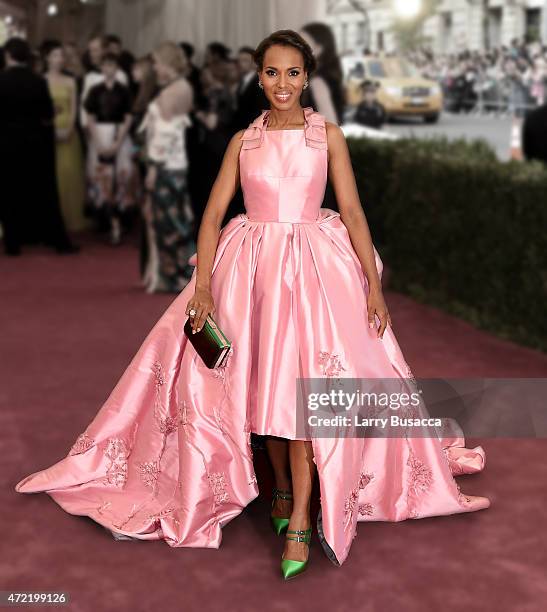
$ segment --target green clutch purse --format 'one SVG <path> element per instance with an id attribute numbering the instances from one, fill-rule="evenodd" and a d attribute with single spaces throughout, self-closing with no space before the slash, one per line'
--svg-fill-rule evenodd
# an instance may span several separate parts
<path id="1" fill-rule="evenodd" d="M 231 343 L 218 326 L 210 314 L 209 314 L 201 330 L 193 335 L 190 316 L 184 325 L 184 332 L 200 357 L 208 368 L 212 369 L 224 365 L 229 351 L 231 347 Z"/>

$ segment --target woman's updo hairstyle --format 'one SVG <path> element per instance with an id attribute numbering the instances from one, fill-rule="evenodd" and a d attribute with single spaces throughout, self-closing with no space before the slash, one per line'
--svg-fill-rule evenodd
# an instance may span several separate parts
<path id="1" fill-rule="evenodd" d="M 63 50 L 63 46 L 61 42 L 55 39 L 48 39 L 43 41 L 39 48 L 40 55 L 45 62 L 52 51 L 59 49 Z"/>
<path id="2" fill-rule="evenodd" d="M 165 41 L 156 46 L 153 53 L 159 60 L 163 64 L 171 68 L 178 74 L 182 74 L 186 67 L 186 59 L 182 48 L 174 42 L 170 41 Z"/>
<path id="3" fill-rule="evenodd" d="M 263 71 L 264 57 L 267 49 L 275 45 L 289 46 L 294 48 L 301 52 L 304 60 L 304 70 L 310 75 L 316 68 L 316 61 L 311 48 L 302 36 L 293 30 L 287 29 L 282 29 L 274 32 L 260 42 L 253 54 L 253 59 L 259 71 Z"/>

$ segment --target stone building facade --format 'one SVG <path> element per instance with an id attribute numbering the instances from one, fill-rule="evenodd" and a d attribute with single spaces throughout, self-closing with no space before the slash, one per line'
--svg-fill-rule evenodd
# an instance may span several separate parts
<path id="1" fill-rule="evenodd" d="M 482 50 L 509 44 L 514 38 L 547 41 L 547 0 L 441 0 L 432 16 L 424 22 L 422 32 L 430 47 L 437 53 L 452 53 L 463 49 Z M 325 18 L 334 30 L 340 52 L 360 52 L 365 46 L 374 51 L 395 51 L 396 39 L 391 29 L 396 15 L 393 0 L 326 0 Z"/>

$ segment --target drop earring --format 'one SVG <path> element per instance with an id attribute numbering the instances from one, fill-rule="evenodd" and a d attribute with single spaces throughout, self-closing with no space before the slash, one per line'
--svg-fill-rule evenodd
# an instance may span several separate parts
<path id="1" fill-rule="evenodd" d="M 263 85 L 261 81 L 259 79 L 258 86 L 263 89 Z"/>
<path id="2" fill-rule="evenodd" d="M 307 88 L 309 83 L 308 84 L 308 80 L 306 80 L 303 86 L 303 89 L 306 89 Z"/>

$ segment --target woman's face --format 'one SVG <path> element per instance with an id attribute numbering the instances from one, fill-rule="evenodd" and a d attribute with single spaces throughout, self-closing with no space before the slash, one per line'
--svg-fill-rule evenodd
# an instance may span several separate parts
<path id="1" fill-rule="evenodd" d="M 291 46 L 274 45 L 266 50 L 263 61 L 263 68 L 259 73 L 259 77 L 263 85 L 264 94 L 270 103 L 271 107 L 281 110 L 288 110 L 298 103 L 308 74 L 304 70 L 304 59 L 300 51 Z"/>
<path id="2" fill-rule="evenodd" d="M 47 65 L 48 69 L 55 71 L 60 71 L 64 68 L 65 60 L 65 56 L 62 48 L 55 48 L 48 54 L 47 59 Z"/>
<path id="3" fill-rule="evenodd" d="M 163 63 L 159 57 L 155 54 L 153 54 L 154 70 L 156 74 L 157 80 L 160 85 L 164 85 L 168 83 L 173 79 L 175 75 L 175 71 L 169 66 Z"/>

